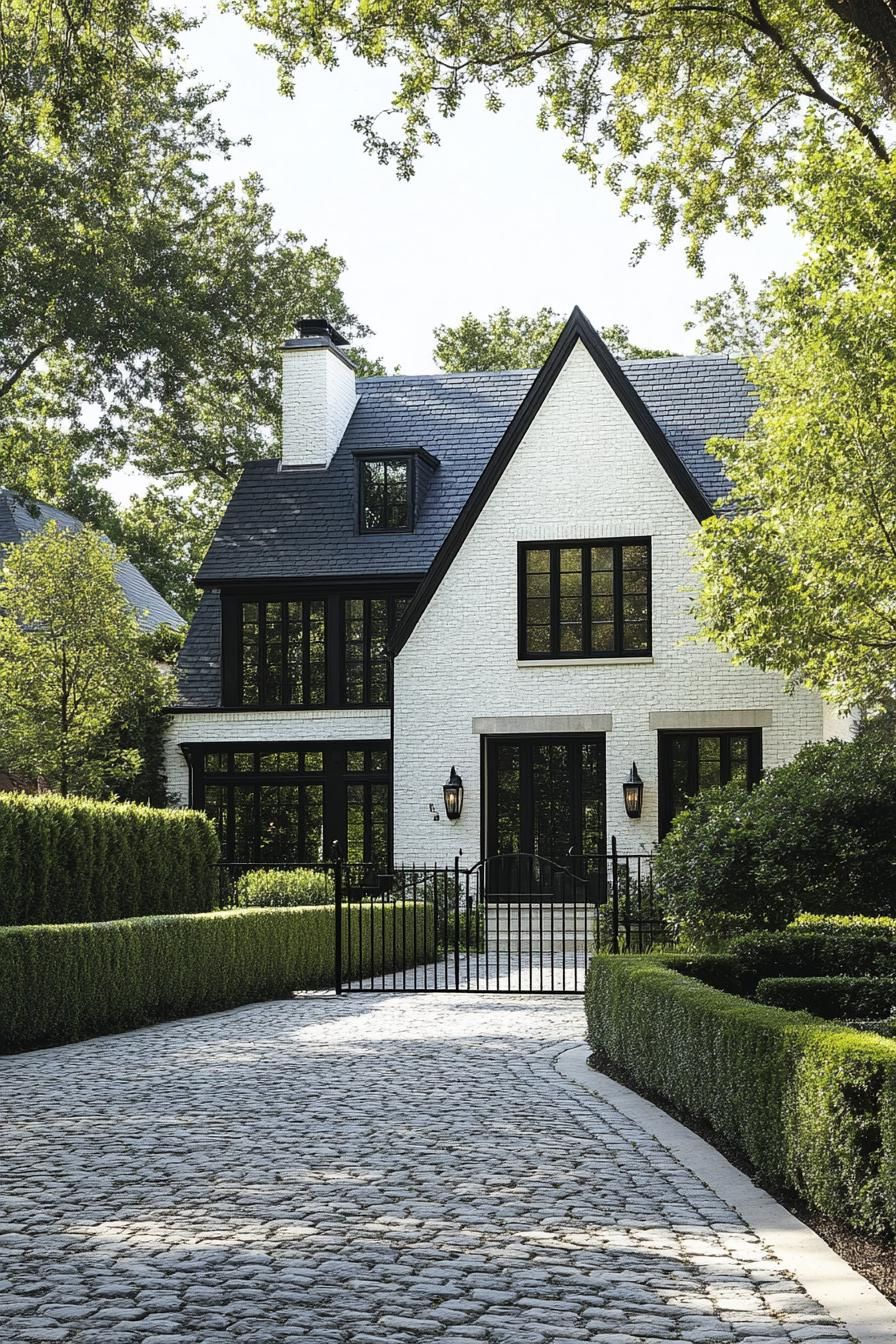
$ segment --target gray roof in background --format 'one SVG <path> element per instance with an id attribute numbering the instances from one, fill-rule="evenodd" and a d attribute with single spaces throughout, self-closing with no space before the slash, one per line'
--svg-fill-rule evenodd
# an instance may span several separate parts
<path id="1" fill-rule="evenodd" d="M 207 586 L 227 581 L 424 573 L 431 563 L 533 381 L 537 371 L 453 375 L 392 376 L 358 380 L 359 402 L 329 469 L 281 468 L 276 460 L 247 465 L 196 579 Z M 723 356 L 695 356 L 620 362 L 622 368 L 711 505 L 728 488 L 720 463 L 706 452 L 705 442 L 713 436 L 742 437 L 755 404 L 741 367 Z M 355 532 L 355 451 L 421 447 L 441 461 L 429 485 L 414 533 L 373 535 Z M 180 703 L 185 708 L 220 704 L 220 603 L 216 591 L 205 592 L 178 660 Z"/>
<path id="2" fill-rule="evenodd" d="M 60 529 L 81 530 L 83 523 L 70 514 L 52 506 L 38 502 L 25 504 L 11 491 L 0 486 L 0 545 L 20 543 L 26 535 L 41 530 L 52 520 Z M 185 624 L 184 620 L 128 559 L 116 565 L 117 580 L 126 598 L 135 611 L 138 623 L 143 631 L 152 631 L 164 624 L 177 628 Z"/>
<path id="3" fill-rule="evenodd" d="M 425 572 L 431 563 L 535 377 L 536 370 L 501 373 L 377 377 L 358 381 L 359 403 L 328 469 L 281 467 L 278 461 L 255 462 L 245 469 L 196 579 L 203 587 L 226 581 Z M 706 440 L 715 435 L 742 436 L 753 407 L 743 370 L 723 355 L 624 361 L 620 365 L 711 505 L 726 489 L 721 464 L 705 451 Z M 354 452 L 422 447 L 441 462 L 431 481 L 413 533 L 373 535 L 356 532 Z"/>

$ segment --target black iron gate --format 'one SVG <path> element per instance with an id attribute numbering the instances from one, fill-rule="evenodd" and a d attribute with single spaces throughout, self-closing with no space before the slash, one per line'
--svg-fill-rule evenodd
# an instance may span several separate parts
<path id="1" fill-rule="evenodd" d="M 407 864 L 389 868 L 346 862 L 336 853 L 328 863 L 222 863 L 220 905 L 238 902 L 238 879 L 244 872 L 263 867 L 278 870 L 316 869 L 321 879 L 316 898 L 335 908 L 333 981 L 337 994 L 378 991 L 441 992 L 582 993 L 589 961 L 596 952 L 643 952 L 670 941 L 654 896 L 650 855 L 619 853 L 614 840 L 606 853 L 570 854 L 564 864 L 532 854 L 500 854 L 465 867 L 460 856 L 451 865 Z"/>
<path id="2" fill-rule="evenodd" d="M 452 866 L 404 865 L 382 874 L 335 861 L 333 869 L 336 912 L 335 980 L 338 993 L 408 991 L 543 993 L 582 993 L 589 961 L 596 952 L 644 951 L 667 938 L 654 898 L 650 856 L 641 854 L 619 854 L 614 843 L 608 853 L 571 855 L 565 865 L 530 854 L 495 855 L 467 868 L 459 857 Z"/>

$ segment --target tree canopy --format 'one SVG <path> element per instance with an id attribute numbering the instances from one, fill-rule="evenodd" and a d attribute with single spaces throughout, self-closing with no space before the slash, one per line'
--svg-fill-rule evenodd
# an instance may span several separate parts
<path id="1" fill-rule="evenodd" d="M 186 65 L 181 40 L 191 23 L 179 9 L 141 0 L 2 0 L 0 52 L 0 484 L 75 510 L 127 544 L 149 508 L 167 542 L 177 526 L 190 525 L 190 563 L 201 550 L 245 460 L 277 452 L 279 344 L 302 316 L 328 316 L 356 344 L 368 333 L 346 304 L 341 287 L 343 260 L 299 232 L 280 232 L 258 177 L 218 184 L 216 169 L 232 147 L 214 118 L 219 92 L 202 83 Z M 149 504 L 134 505 L 121 523 L 98 483 L 126 462 L 159 483 Z M 141 528 L 143 564 L 172 572 L 159 584 L 167 597 L 181 601 L 189 580 L 183 565 L 174 573 L 158 546 L 149 565 L 150 531 Z M 363 344 L 352 353 L 367 368 Z"/>
<path id="2" fill-rule="evenodd" d="M 749 232 L 771 206 L 789 200 L 790 164 L 820 135 L 833 147 L 854 136 L 879 163 L 890 159 L 884 129 L 896 106 L 896 13 L 890 0 L 582 0 L 570 0 L 559 9 L 547 0 L 529 0 L 524 6 L 500 0 L 447 9 L 428 4 L 409 6 L 397 0 L 334 0 L 322 9 L 299 0 L 231 0 L 263 37 L 263 49 L 278 60 L 283 89 L 290 91 L 297 71 L 310 60 L 332 67 L 345 52 L 377 65 L 395 65 L 395 92 L 388 109 L 360 109 L 355 122 L 371 152 L 409 176 L 424 147 L 438 142 L 437 120 L 454 114 L 470 90 L 480 89 L 491 109 L 499 110 L 506 90 L 534 84 L 540 100 L 539 125 L 558 127 L 567 140 L 566 158 L 595 180 L 602 178 L 619 194 L 625 211 L 652 218 L 664 243 L 679 229 L 688 237 L 691 262 L 700 267 L 705 240 L 722 224 L 741 232 Z"/>
<path id="3" fill-rule="evenodd" d="M 434 329 L 435 344 L 433 356 L 440 369 L 446 372 L 497 371 L 505 370 L 538 368 L 545 362 L 564 325 L 564 319 L 551 308 L 544 307 L 532 315 L 511 315 L 509 308 L 501 308 L 484 320 L 468 312 L 455 327 L 444 325 Z M 602 330 L 601 335 L 617 358 L 646 358 L 666 355 L 672 352 L 644 348 L 633 343 L 625 326 L 617 324 Z"/>
<path id="4" fill-rule="evenodd" d="M 50 525 L 7 550 L 0 575 L 0 769 L 16 778 L 38 780 L 63 793 L 107 794 L 115 785 L 139 774 L 144 764 L 139 750 L 124 743 L 138 725 L 170 699 L 169 681 L 150 657 L 150 646 L 116 578 L 117 552 L 90 527 L 75 532 Z"/>

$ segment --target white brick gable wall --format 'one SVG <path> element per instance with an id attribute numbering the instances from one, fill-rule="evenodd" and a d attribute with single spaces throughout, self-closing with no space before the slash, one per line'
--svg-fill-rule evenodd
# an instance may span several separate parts
<path id="1" fill-rule="evenodd" d="M 282 382 L 282 463 L 288 466 L 326 467 L 338 447 L 358 400 L 353 367 L 327 342 L 322 341 L 316 344 L 291 344 L 283 349 Z"/>
<path id="2" fill-rule="evenodd" d="M 824 736 L 822 702 L 812 693 L 787 694 L 780 678 L 748 667 L 736 667 L 716 649 L 690 640 L 696 628 L 688 611 L 696 582 L 689 559 L 689 540 L 699 525 L 582 345 L 578 343 L 410 638 L 396 659 L 394 725 L 395 858 L 450 860 L 461 846 L 470 862 L 480 857 L 480 737 L 473 732 L 473 719 L 490 716 L 610 715 L 613 727 L 607 733 L 607 835 L 616 834 L 622 851 L 651 847 L 657 835 L 657 738 L 650 714 L 692 711 L 725 716 L 712 726 L 763 724 L 763 765 L 786 762 L 803 743 Z M 653 652 L 652 659 L 553 664 L 517 662 L 517 542 L 643 536 L 652 538 L 653 592 Z M 432 821 L 430 802 L 443 814 L 441 787 L 453 763 L 464 778 L 465 802 L 460 822 Z M 645 783 L 643 818 L 637 822 L 625 818 L 621 788 L 634 758 Z"/>

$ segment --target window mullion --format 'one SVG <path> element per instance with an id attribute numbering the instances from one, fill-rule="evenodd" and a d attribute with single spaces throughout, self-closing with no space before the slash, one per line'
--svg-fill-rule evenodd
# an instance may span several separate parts
<path id="1" fill-rule="evenodd" d="M 371 670 L 372 604 L 370 598 L 363 598 L 363 617 L 362 628 L 363 632 L 362 655 L 362 688 L 363 705 L 369 705 L 371 701 Z"/>
<path id="2" fill-rule="evenodd" d="M 258 705 L 264 705 L 268 703 L 267 694 L 267 601 L 258 601 L 257 653 Z"/>
<path id="3" fill-rule="evenodd" d="M 305 597 L 302 602 L 301 635 L 301 655 L 303 672 L 302 683 L 302 706 L 306 707 L 310 702 L 311 662 L 310 635 L 310 628 L 311 620 L 310 616 L 311 602 Z"/>
<path id="4" fill-rule="evenodd" d="M 289 617 L 289 603 L 287 599 L 280 603 L 281 652 L 280 667 L 280 702 L 284 707 L 289 705 L 292 699 L 292 690 L 289 683 L 289 644 L 290 640 Z"/>

